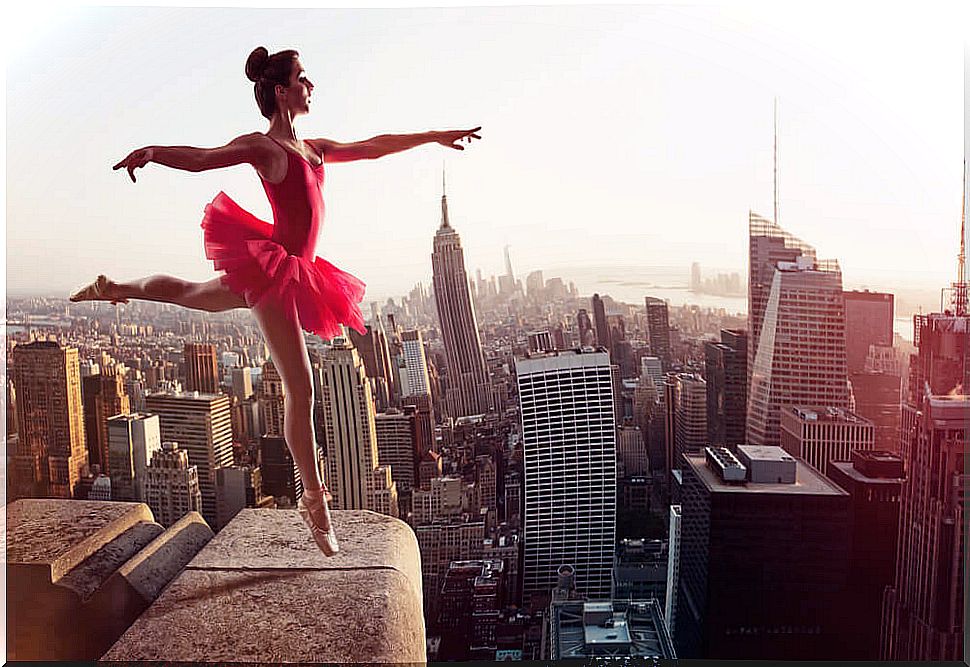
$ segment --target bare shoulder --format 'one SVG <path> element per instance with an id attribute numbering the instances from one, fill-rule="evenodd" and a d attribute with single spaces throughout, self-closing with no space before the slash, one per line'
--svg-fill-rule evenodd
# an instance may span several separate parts
<path id="1" fill-rule="evenodd" d="M 241 135 L 233 139 L 231 143 L 255 148 L 265 146 L 273 142 L 266 135 L 260 132 L 253 132 Z"/>
<path id="2" fill-rule="evenodd" d="M 276 156 L 276 146 L 274 142 L 264 134 L 260 132 L 253 132 L 241 135 L 232 140 L 229 145 L 237 147 L 248 155 L 248 161 L 259 169 L 269 169 L 273 163 Z"/>

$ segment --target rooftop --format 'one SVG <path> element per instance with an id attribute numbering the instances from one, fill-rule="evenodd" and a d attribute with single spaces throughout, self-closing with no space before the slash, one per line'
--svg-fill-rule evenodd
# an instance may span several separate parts
<path id="1" fill-rule="evenodd" d="M 582 600 L 555 601 L 551 606 L 551 656 L 553 660 L 599 656 L 624 656 L 655 657 L 669 659 L 677 658 L 659 603 L 656 599 L 643 600 L 621 600 L 586 602 Z"/>
<path id="2" fill-rule="evenodd" d="M 795 482 L 791 484 L 783 483 L 726 483 L 707 465 L 704 454 L 686 454 L 685 457 L 698 477 L 711 493 L 740 494 L 786 494 L 824 496 L 844 496 L 848 494 L 843 490 L 801 459 L 795 458 L 796 469 Z M 755 455 L 761 455 L 757 449 L 781 450 L 776 447 L 749 446 Z M 775 452 L 768 452 L 764 455 L 779 457 Z"/>
<path id="3" fill-rule="evenodd" d="M 516 371 L 521 374 L 568 368 L 609 366 L 609 357 L 606 349 L 600 346 L 595 348 L 591 347 L 577 348 L 566 350 L 558 350 L 530 353 L 525 357 L 515 359 Z"/>
<path id="4" fill-rule="evenodd" d="M 789 406 L 787 410 L 801 420 L 806 421 L 825 423 L 848 423 L 871 424 L 869 420 L 846 409 L 838 407 L 818 406 Z"/>
<path id="5" fill-rule="evenodd" d="M 752 462 L 787 462 L 791 461 L 793 457 L 786 451 L 780 447 L 771 445 L 738 445 L 739 451 L 744 453 Z"/>
<path id="6" fill-rule="evenodd" d="M 874 477 L 867 475 L 862 471 L 855 467 L 851 462 L 839 461 L 833 461 L 828 464 L 838 469 L 849 478 L 855 481 L 872 485 L 898 486 L 901 482 L 905 480 L 905 476 L 897 477 Z"/>

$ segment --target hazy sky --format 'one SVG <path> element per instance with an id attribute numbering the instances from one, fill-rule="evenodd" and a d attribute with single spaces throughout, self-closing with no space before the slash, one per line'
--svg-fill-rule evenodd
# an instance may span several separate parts
<path id="1" fill-rule="evenodd" d="M 327 216 L 316 252 L 369 283 L 367 301 L 406 293 L 417 280 L 429 282 L 432 237 L 440 221 L 441 167 L 447 165 L 450 220 L 461 235 L 469 271 L 502 272 L 502 247 L 510 243 L 516 273 L 576 266 L 689 266 L 746 270 L 747 210 L 772 215 L 772 103 L 778 96 L 780 224 L 841 263 L 846 285 L 890 289 L 904 286 L 937 289 L 955 278 L 964 142 L 964 12 L 785 3 L 784 12 L 771 7 L 590 6 L 335 10 L 331 9 L 73 8 L 19 29 L 7 61 L 7 290 L 68 292 L 101 272 L 120 280 L 161 272 L 202 281 L 215 275 L 203 252 L 200 222 L 205 205 L 221 190 L 261 218 L 272 219 L 258 176 L 248 165 L 191 175 L 152 164 L 137 173 L 138 183 L 109 168 L 134 148 L 152 144 L 217 146 L 242 133 L 267 129 L 242 68 L 252 47 L 297 48 L 316 87 L 311 114 L 298 122 L 300 135 L 349 141 L 386 133 L 483 126 L 483 140 L 462 153 L 432 144 L 376 161 L 327 166 Z"/>

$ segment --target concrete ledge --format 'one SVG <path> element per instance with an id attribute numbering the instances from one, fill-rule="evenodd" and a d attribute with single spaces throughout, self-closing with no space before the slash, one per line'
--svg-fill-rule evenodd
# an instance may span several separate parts
<path id="1" fill-rule="evenodd" d="M 296 510 L 244 509 L 201 551 L 101 659 L 107 662 L 128 661 L 272 663 L 289 662 L 318 663 L 376 662 L 397 663 L 422 663 L 426 661 L 424 620 L 422 612 L 420 558 L 414 533 L 403 521 L 368 511 L 334 511 L 333 516 L 342 551 L 334 558 L 326 558 L 317 548 Z"/>
<path id="2" fill-rule="evenodd" d="M 115 573 L 113 580 L 124 581 L 147 603 L 156 599 L 164 587 L 175 578 L 178 574 L 204 547 L 215 535 L 200 513 L 192 511 L 186 514 L 151 543 L 130 559 Z"/>
<path id="3" fill-rule="evenodd" d="M 92 659 L 101 655 L 118 639 L 138 616 L 143 613 L 169 583 L 175 579 L 185 566 L 213 537 L 213 532 L 198 512 L 189 512 L 116 569 L 85 605 L 86 609 L 97 618 L 101 619 L 94 634 L 98 637 L 99 650 Z"/>
<path id="4" fill-rule="evenodd" d="M 8 599 L 8 658 L 19 660 L 95 660 L 106 651 L 213 534 L 198 514 L 184 518 L 180 525 L 195 526 L 192 539 L 181 538 L 182 531 L 165 530 L 155 522 L 149 508 L 141 503 L 77 501 L 54 499 L 23 499 L 6 507 Z M 141 590 L 127 583 L 126 577 L 139 565 L 143 569 Z M 182 551 L 152 547 L 170 543 L 181 543 Z"/>
<path id="5" fill-rule="evenodd" d="M 55 582 L 99 549 L 139 522 L 153 522 L 154 518 L 148 506 L 140 503 L 88 501 L 67 501 L 59 499 L 23 499 L 6 506 L 7 538 L 7 560 L 11 577 L 21 572 L 46 573 L 48 582 Z"/>

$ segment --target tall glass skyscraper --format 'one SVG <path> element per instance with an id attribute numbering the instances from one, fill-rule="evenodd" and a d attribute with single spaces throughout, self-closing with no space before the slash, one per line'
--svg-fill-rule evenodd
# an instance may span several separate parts
<path id="1" fill-rule="evenodd" d="M 615 535 L 616 487 L 616 464 L 612 382 L 608 354 L 600 347 L 597 351 L 568 350 L 544 353 L 515 361 L 521 411 L 525 477 L 523 595 L 525 604 L 533 594 L 546 594 L 557 584 L 557 569 L 565 563 L 575 567 L 577 589 L 591 599 L 610 596 Z"/>
<path id="2" fill-rule="evenodd" d="M 801 255 L 794 261 L 779 261 L 775 263 L 764 306 L 759 335 L 754 338 L 755 352 L 751 378 L 746 427 L 748 444 L 778 445 L 780 441 L 780 409 L 786 405 L 807 405 L 841 408 L 849 408 L 845 344 L 845 327 L 841 272 L 836 261 L 819 262 L 809 255 Z"/>
<path id="3" fill-rule="evenodd" d="M 774 275 L 775 267 L 778 261 L 792 262 L 801 256 L 816 258 L 816 249 L 787 232 L 774 222 L 749 211 L 749 274 L 748 297 L 748 355 L 747 360 L 748 384 L 750 388 L 750 380 L 758 347 L 765 310 Z"/>

